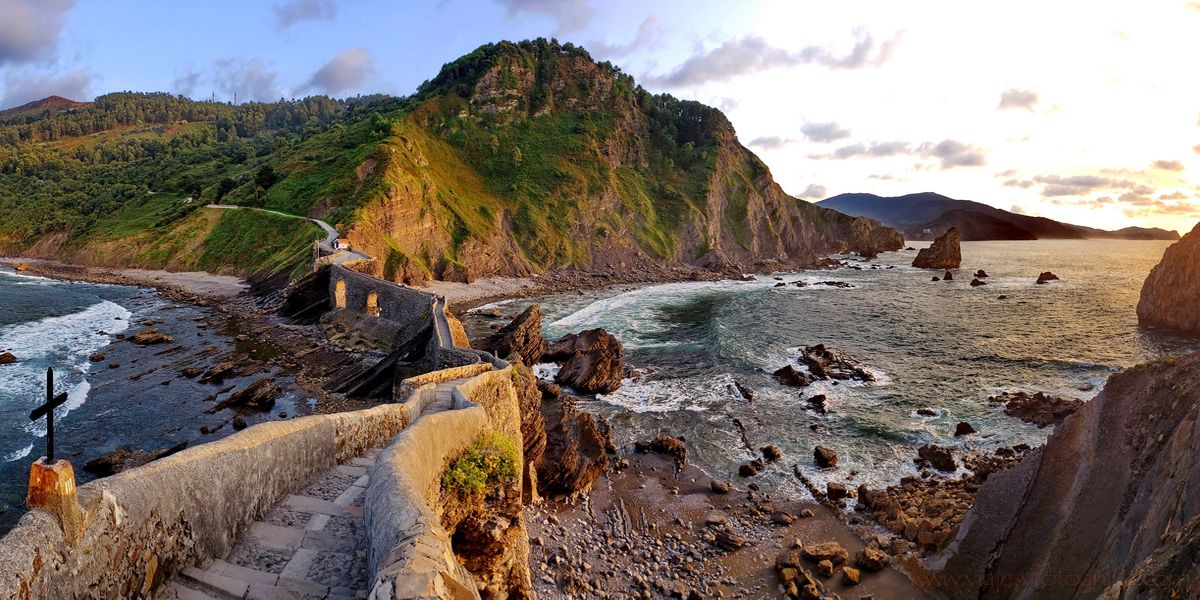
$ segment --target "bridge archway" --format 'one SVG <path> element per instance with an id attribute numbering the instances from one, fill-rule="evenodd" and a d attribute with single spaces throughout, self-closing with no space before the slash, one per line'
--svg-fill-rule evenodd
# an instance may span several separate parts
<path id="1" fill-rule="evenodd" d="M 368 315 L 376 317 L 381 316 L 381 311 L 378 302 L 378 295 L 376 291 L 372 291 L 367 294 L 365 310 Z"/>
<path id="2" fill-rule="evenodd" d="M 335 308 L 346 308 L 347 303 L 346 298 L 346 282 L 342 279 L 338 279 L 335 284 Z"/>

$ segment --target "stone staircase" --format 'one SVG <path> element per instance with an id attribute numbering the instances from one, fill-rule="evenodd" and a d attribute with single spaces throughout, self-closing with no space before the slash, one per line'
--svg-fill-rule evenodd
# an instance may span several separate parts
<path id="1" fill-rule="evenodd" d="M 372 449 L 363 456 L 329 470 L 298 494 L 287 496 L 260 520 L 252 523 L 224 560 L 214 560 L 200 568 L 188 567 L 164 587 L 159 600 L 276 600 L 348 600 L 367 597 L 368 590 L 364 524 L 362 503 L 368 480 L 368 472 L 380 450 Z"/>

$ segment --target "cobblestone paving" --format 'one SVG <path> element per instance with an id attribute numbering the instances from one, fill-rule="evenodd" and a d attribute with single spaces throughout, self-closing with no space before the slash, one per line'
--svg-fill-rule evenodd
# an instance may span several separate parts
<path id="1" fill-rule="evenodd" d="M 296 494 L 287 496 L 258 521 L 251 525 L 224 560 L 215 560 L 201 568 L 188 567 L 163 590 L 160 600 L 204 600 L 233 598 L 248 600 L 348 600 L 367 597 L 365 537 L 362 506 L 368 471 L 379 451 L 371 450 L 365 456 L 335 467 Z"/>

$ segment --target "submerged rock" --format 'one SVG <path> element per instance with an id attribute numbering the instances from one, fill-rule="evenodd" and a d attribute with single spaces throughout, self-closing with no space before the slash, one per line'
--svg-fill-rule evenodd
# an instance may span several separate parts
<path id="1" fill-rule="evenodd" d="M 971 287 L 975 287 L 987 285 L 987 283 L 980 280 L 981 279 L 973 278 L 969 284 Z"/>
<path id="2" fill-rule="evenodd" d="M 1036 424 L 1040 427 L 1060 424 L 1068 416 L 1072 414 L 1084 403 L 1081 399 L 1064 396 L 1051 396 L 1042 392 L 1033 393 L 1023 392 L 1006 392 L 999 395 L 990 397 L 989 402 L 1003 404 L 1005 413 L 1028 423 Z"/>
<path id="3" fill-rule="evenodd" d="M 961 263 L 961 236 L 957 228 L 952 227 L 944 234 L 936 239 L 930 247 L 920 250 L 913 263 L 913 267 L 936 269 L 958 269 Z"/>
<path id="4" fill-rule="evenodd" d="M 1200 336 L 1200 263 L 1200 223 L 1195 228 L 1178 241 L 1166 249 L 1160 263 L 1153 268 L 1143 284 L 1137 309 L 1139 324 L 1170 328 L 1187 334 Z"/>

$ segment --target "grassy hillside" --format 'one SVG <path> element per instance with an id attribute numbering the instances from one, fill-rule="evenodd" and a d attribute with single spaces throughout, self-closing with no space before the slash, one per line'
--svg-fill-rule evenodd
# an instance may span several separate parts
<path id="1" fill-rule="evenodd" d="M 217 214 L 201 206 L 215 201 L 325 219 L 373 257 L 375 274 L 414 283 L 433 277 L 461 280 L 487 275 L 526 275 L 559 266 L 626 269 L 654 263 L 692 264 L 714 268 L 745 269 L 808 265 L 823 253 L 853 249 L 891 249 L 899 245 L 893 231 L 788 197 L 772 179 L 766 166 L 738 142 L 731 123 L 715 108 L 645 91 L 612 64 L 594 62 L 584 49 L 542 40 L 488 44 L 449 64 L 405 99 L 377 96 L 337 101 L 319 97 L 290 102 L 238 105 L 194 101 L 163 94 L 111 94 L 83 106 L 57 100 L 0 115 L 0 252 L 62 257 L 75 261 L 258 273 L 294 272 L 305 268 L 308 244 L 321 235 L 310 223 L 245 211 Z"/>

